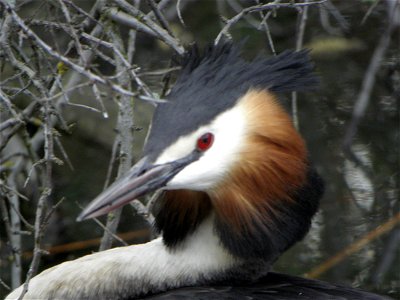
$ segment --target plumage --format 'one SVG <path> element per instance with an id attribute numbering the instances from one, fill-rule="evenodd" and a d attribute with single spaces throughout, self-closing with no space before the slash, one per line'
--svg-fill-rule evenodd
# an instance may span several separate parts
<path id="1" fill-rule="evenodd" d="M 308 56 L 308 51 L 304 50 L 298 52 L 286 51 L 275 57 L 267 59 L 259 57 L 249 63 L 240 57 L 240 47 L 234 47 L 229 43 L 207 47 L 202 55 L 196 47 L 192 47 L 183 62 L 182 70 L 173 88 L 167 97 L 170 102 L 158 105 L 154 114 L 151 126 L 152 135 L 148 139 L 143 151 L 152 157 L 157 156 L 172 143 L 180 137 L 192 132 L 201 126 L 208 123 L 221 113 L 233 107 L 237 102 L 249 89 L 266 90 L 276 93 L 291 91 L 302 91 L 315 89 L 318 83 L 318 78 L 313 72 L 313 66 Z M 182 120 L 181 122 L 175 122 L 171 120 Z M 183 120 L 190 120 L 190 122 L 184 122 Z"/>
<path id="2" fill-rule="evenodd" d="M 260 56 L 249 62 L 240 57 L 240 49 L 228 43 L 208 47 L 202 55 L 194 46 L 182 63 L 182 70 L 168 97 L 168 102 L 157 105 L 145 145 L 142 158 L 127 174 L 89 204 L 77 219 L 82 220 L 104 214 L 160 187 L 164 192 L 154 211 L 156 228 L 163 237 L 145 244 L 112 249 L 58 265 L 41 273 L 31 280 L 29 290 L 24 299 L 130 299 L 141 297 L 153 299 L 383 299 L 382 297 L 354 289 L 296 277 L 269 272 L 273 263 L 284 251 L 303 238 L 308 231 L 324 189 L 324 183 L 312 166 L 303 140 L 295 129 L 289 116 L 281 106 L 276 94 L 280 92 L 310 90 L 318 84 L 307 51 L 287 51 L 268 60 Z M 7 299 L 16 299 L 22 291 L 21 287 L 9 295 Z"/>
<path id="3" fill-rule="evenodd" d="M 350 299 L 355 300 L 388 300 L 391 298 L 383 297 L 378 295 L 342 285 L 333 284 L 317 280 L 313 280 L 279 273 L 270 272 L 256 282 L 246 283 L 209 285 L 197 287 L 186 287 L 155 295 L 151 295 L 142 299 L 150 300 L 175 299 L 190 299 L 199 300 L 218 299 L 223 300 L 227 299 L 248 300 L 341 300 L 346 300 Z"/>

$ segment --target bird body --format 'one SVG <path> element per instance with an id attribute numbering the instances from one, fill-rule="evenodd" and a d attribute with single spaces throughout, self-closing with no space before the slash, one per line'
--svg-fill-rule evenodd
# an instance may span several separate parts
<path id="1" fill-rule="evenodd" d="M 242 300 L 311 300 L 388 300 L 389 298 L 342 285 L 337 285 L 322 281 L 304 278 L 277 273 L 269 272 L 267 275 L 254 282 L 246 282 L 231 284 L 219 284 L 180 288 L 162 293 L 148 296 L 142 299 L 154 300 L 173 299 L 186 299 L 207 300 L 205 299 L 231 300 L 235 299 Z"/>
<path id="2" fill-rule="evenodd" d="M 251 282 L 280 279 L 279 288 L 269 286 L 269 291 L 276 291 L 282 294 L 282 279 L 290 277 L 266 275 L 277 258 L 307 233 L 323 192 L 323 183 L 309 161 L 305 143 L 294 127 L 290 118 L 277 99 L 276 93 L 312 89 L 317 83 L 307 51 L 287 52 L 270 59 L 259 57 L 251 62 L 244 61 L 239 54 L 239 49 L 227 43 L 209 47 L 202 56 L 194 47 L 183 64 L 180 75 L 168 96 L 168 102 L 157 105 L 144 149 L 142 158 L 127 174 L 94 200 L 80 215 L 80 220 L 101 215 L 155 189 L 163 188 L 164 194 L 155 207 L 155 227 L 163 236 L 146 244 L 112 249 L 61 264 L 43 272 L 32 279 L 24 299 L 125 299 L 150 295 L 181 287 L 234 283 L 247 285 Z M 316 297 L 315 289 L 301 281 L 296 290 L 315 299 L 330 299 Z M 329 293 L 338 290 L 333 286 L 313 283 Z M 197 288 L 191 295 L 204 299 L 205 289 Z M 22 290 L 21 286 L 5 299 L 17 299 Z M 188 288 L 177 292 L 190 295 Z M 173 298 L 173 291 L 163 296 Z"/>

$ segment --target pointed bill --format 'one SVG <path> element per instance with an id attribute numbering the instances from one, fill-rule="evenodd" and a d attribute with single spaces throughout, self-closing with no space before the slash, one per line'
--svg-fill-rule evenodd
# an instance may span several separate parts
<path id="1" fill-rule="evenodd" d="M 138 163 L 129 170 L 127 174 L 113 184 L 106 190 L 94 199 L 82 212 L 78 217 L 76 221 L 80 221 L 100 216 L 126 204 L 135 199 L 145 194 L 164 187 L 168 182 L 174 176 L 187 165 L 198 158 L 197 152 L 194 152 L 183 158 L 165 164 L 155 165 L 150 164 L 147 157 L 142 158 Z"/>

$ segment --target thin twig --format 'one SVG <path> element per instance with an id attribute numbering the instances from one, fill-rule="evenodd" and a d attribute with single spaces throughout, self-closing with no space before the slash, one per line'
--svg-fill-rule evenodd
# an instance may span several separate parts
<path id="1" fill-rule="evenodd" d="M 69 78 L 65 85 L 64 90 L 68 92 L 68 91 L 72 90 L 76 86 L 78 86 L 81 79 L 80 73 L 73 73 Z M 39 130 L 34 136 L 31 140 L 31 144 L 33 149 L 37 150 L 42 145 L 44 140 L 43 131 Z M 90 50 L 85 50 L 82 59 L 81 57 L 77 64 L 82 64 L 84 60 L 88 65 L 94 58 L 94 52 Z M 53 102 L 57 103 L 55 105 L 57 111 L 61 111 L 65 103 L 62 101 L 64 97 L 62 94 Z M 98 24 L 92 29 L 90 36 L 99 36 L 102 32 L 102 26 Z M 98 6 L 100 1 L 98 0 L 94 5 L 94 7 L 98 7 L 100 9 Z M 54 117 L 52 120 L 53 124 L 57 123 Z M 95 9 L 91 9 L 92 12 L 96 11 Z"/>
<path id="2" fill-rule="evenodd" d="M 121 61 L 126 70 L 119 68 L 121 70 L 117 71 L 122 74 L 127 71 L 135 81 L 140 89 L 144 91 L 145 92 L 147 96 L 152 97 L 153 95 L 149 88 L 148 87 L 139 77 L 136 73 L 134 69 L 131 65 L 125 58 L 124 56 L 119 49 L 116 48 L 114 43 L 111 43 L 104 41 L 83 33 L 82 37 L 89 39 L 108 48 L 113 50 L 114 53 Z"/>
<path id="3" fill-rule="evenodd" d="M 179 66 L 177 67 L 172 67 L 164 69 L 149 71 L 145 71 L 138 74 L 140 76 L 159 76 L 163 75 L 180 70 L 182 68 Z"/>
<path id="4" fill-rule="evenodd" d="M 74 40 L 75 47 L 80 57 L 83 57 L 83 52 L 77 33 L 74 29 L 72 25 L 72 19 L 67 7 L 66 6 L 63 0 L 58 0 L 59 5 L 60 3 L 61 9 L 67 22 L 67 26 L 69 27 L 70 31 L 71 34 Z M 85 64 L 86 64 L 86 62 L 82 62 Z"/>
<path id="5" fill-rule="evenodd" d="M 4 122 L 0 124 L 0 132 L 14 126 L 18 124 L 22 125 L 24 122 L 18 118 L 11 118 L 4 121 Z"/>
<path id="6" fill-rule="evenodd" d="M 259 12 L 260 16 L 262 19 L 258 29 L 261 29 L 261 27 L 264 27 L 264 32 L 266 33 L 268 42 L 272 53 L 275 55 L 277 54 L 275 48 L 274 43 L 272 39 L 272 37 L 269 26 L 267 22 L 270 16 L 272 15 L 273 11 L 273 10 L 270 11 L 268 11 L 265 15 L 263 11 L 261 11 Z M 280 3 L 281 0 L 275 0 L 274 3 Z M 259 3 L 259 0 L 256 2 Z"/>
<path id="7" fill-rule="evenodd" d="M 49 253 L 49 254 L 54 255 L 62 253 L 70 253 L 73 251 L 77 251 L 82 250 L 96 246 L 100 245 L 101 237 L 92 239 L 74 242 L 48 247 L 46 247 L 43 249 Z M 148 236 L 150 230 L 146 229 L 142 229 L 133 231 L 121 233 L 117 235 L 121 240 L 127 241 Z M 31 251 L 27 251 L 22 254 L 23 258 L 27 259 L 31 258 L 33 253 Z"/>
<path id="8" fill-rule="evenodd" d="M 386 244 L 383 251 L 380 251 L 381 255 L 380 256 L 379 263 L 372 274 L 371 281 L 375 284 L 381 284 L 384 278 L 384 276 L 387 272 L 394 264 L 399 247 L 400 243 L 400 228 L 395 228 L 391 233 L 387 240 L 385 244 Z"/>
<path id="9" fill-rule="evenodd" d="M 8 290 L 11 290 L 11 287 L 9 286 L 0 278 L 0 285 L 1 285 Z"/>
<path id="10" fill-rule="evenodd" d="M 72 103 L 70 102 L 66 104 L 68 105 L 78 107 L 90 110 L 91 111 L 98 113 L 102 113 L 103 112 L 99 110 L 90 106 L 85 105 L 76 103 Z"/>
<path id="11" fill-rule="evenodd" d="M 102 114 L 104 118 L 108 118 L 109 115 L 106 108 L 105 107 L 99 89 L 95 83 L 92 86 L 92 91 L 95 97 L 95 98 L 99 104 L 100 105 Z"/>
<path id="12" fill-rule="evenodd" d="M 93 221 L 104 230 L 104 234 L 106 231 L 108 235 L 114 239 L 119 242 L 123 245 L 125 246 L 129 245 L 124 241 L 125 240 L 110 230 L 108 227 L 98 220 L 98 218 L 92 218 Z M 83 209 L 83 207 L 78 203 L 76 203 L 80 209 Z M 99 241 L 100 242 L 96 243 L 101 245 L 100 239 L 95 239 Z M 80 243 L 79 241 L 78 243 Z"/>
<path id="13" fill-rule="evenodd" d="M 146 205 L 145 205 L 141 202 L 138 200 L 136 199 L 129 203 L 134 208 L 136 213 L 142 217 L 143 217 L 144 221 L 145 219 L 149 225 L 149 226 L 153 226 L 151 225 L 154 224 L 154 217 L 148 209 Z"/>
<path id="14" fill-rule="evenodd" d="M 49 222 L 51 217 L 59 206 L 64 202 L 66 198 L 64 197 L 62 197 L 59 201 L 48 210 L 47 214 L 43 219 L 42 225 L 43 231 Z"/>
<path id="15" fill-rule="evenodd" d="M 6 133 L 2 133 L 1 137 L 0 146 L 0 151 L 2 151 L 7 145 L 9 141 L 15 134 L 19 129 L 23 123 L 18 123 Z"/>
<path id="16" fill-rule="evenodd" d="M 59 138 L 60 137 L 55 136 L 54 138 L 57 145 L 61 153 L 68 165 L 71 170 L 74 170 L 74 168 L 71 161 L 70 160 L 67 153 L 64 148 Z"/>
<path id="17" fill-rule="evenodd" d="M 14 118 L 21 122 L 22 122 L 18 114 L 15 110 L 11 101 L 7 96 L 5 93 L 4 94 L 1 88 L 0 89 L 0 99 L 4 105 L 5 108 L 12 114 Z"/>
<path id="18" fill-rule="evenodd" d="M 61 61 L 70 67 L 75 71 L 85 76 L 91 80 L 108 86 L 113 90 L 124 95 L 132 96 L 135 94 L 118 85 L 108 82 L 103 78 L 88 71 L 83 67 L 76 64 L 66 57 L 60 54 L 55 51 L 29 28 L 25 23 L 8 4 L 8 3 L 1 0 L 0 1 L 7 9 L 7 10 L 12 16 L 15 21 L 24 32 L 28 36 L 39 46 L 47 53 L 51 56 L 60 61 Z"/>
<path id="19" fill-rule="evenodd" d="M 329 0 L 327 1 L 320 6 L 323 7 L 328 11 L 330 15 L 332 15 L 339 25 L 342 30 L 348 30 L 350 26 L 349 22 L 346 19 L 335 6 L 332 2 L 333 1 Z"/>
<path id="20" fill-rule="evenodd" d="M 11 208 L 18 216 L 22 222 L 27 228 L 29 230 L 32 232 L 34 231 L 34 225 L 30 224 L 26 219 L 21 213 L 20 211 L 11 200 L 10 202 L 9 200 L 9 204 Z"/>
<path id="21" fill-rule="evenodd" d="M 300 51 L 303 47 L 305 28 L 308 16 L 308 6 L 306 6 L 301 10 L 300 14 L 299 12 L 300 18 L 299 25 L 297 29 L 296 47 L 296 51 Z M 292 117 L 294 125 L 297 130 L 299 130 L 298 108 L 297 97 L 297 92 L 293 91 L 291 96 L 292 96 L 291 102 L 292 106 Z M 304 4 L 310 4 L 309 0 L 304 0 Z"/>
<path id="22" fill-rule="evenodd" d="M 136 45 L 137 31 L 133 29 L 130 29 L 129 32 L 128 44 L 127 55 L 127 59 L 130 65 L 131 64 L 132 64 L 134 56 L 136 49 Z M 134 3 L 135 8 L 139 9 L 141 2 L 141 0 L 135 0 Z M 158 5 L 157 8 L 158 10 Z"/>
<path id="23" fill-rule="evenodd" d="M 174 36 L 171 30 L 167 20 L 165 18 L 163 14 L 160 10 L 158 6 L 154 1 L 155 0 L 146 0 L 148 4 L 152 10 L 155 16 L 162 27 L 172 36 Z M 138 8 L 138 6 L 134 6 L 136 7 L 137 10 Z"/>
<path id="24" fill-rule="evenodd" d="M 169 34 L 166 30 L 159 26 L 147 15 L 143 13 L 139 10 L 127 2 L 123 0 L 113 0 L 119 7 L 125 10 L 133 16 L 140 19 L 149 28 L 156 34 L 159 39 L 163 41 L 173 49 L 180 55 L 183 55 L 185 51 L 183 47 L 181 46 L 179 41 Z"/>
<path id="25" fill-rule="evenodd" d="M 250 13 L 267 10 L 282 8 L 293 8 L 297 9 L 298 8 L 305 7 L 313 5 L 322 4 L 328 0 L 322 0 L 320 1 L 314 1 L 306 3 L 292 3 L 294 2 L 286 3 L 271 3 L 252 6 L 244 9 L 236 15 L 230 19 L 226 21 L 226 24 L 215 39 L 214 44 L 217 45 L 220 41 L 223 36 L 226 36 L 230 28 L 246 15 Z"/>
<path id="26" fill-rule="evenodd" d="M 160 196 L 163 192 L 162 190 L 157 190 L 152 196 L 146 205 L 148 211 L 150 214 L 153 209 L 153 207 L 155 203 Z"/>
<path id="27" fill-rule="evenodd" d="M 51 193 L 51 189 L 45 189 L 42 193 L 41 197 L 39 199 L 37 206 L 35 220 L 34 248 L 32 260 L 28 271 L 21 295 L 19 296 L 18 300 L 22 300 L 24 296 L 28 290 L 30 281 L 32 277 L 36 274 L 39 264 L 43 252 L 41 248 L 41 242 L 43 233 L 42 226 L 42 221 L 44 214 L 45 208 L 45 204 L 47 200 Z"/>
<path id="28" fill-rule="evenodd" d="M 252 16 L 248 14 L 245 14 L 243 17 L 244 20 L 252 27 L 258 30 L 259 30 L 259 23 L 257 19 Z M 244 7 L 240 4 L 238 0 L 227 0 L 229 1 L 225 1 L 235 12 L 236 13 L 243 11 Z"/>
<path id="29" fill-rule="evenodd" d="M 347 247 L 328 259 L 309 271 L 303 276 L 310 278 L 317 278 L 324 273 L 345 259 L 349 256 L 357 252 L 363 248 L 363 247 L 377 238 L 393 229 L 396 225 L 400 223 L 400 213 L 398 213 L 383 224 L 371 231 L 361 238 L 357 240 Z"/>
<path id="30" fill-rule="evenodd" d="M 181 0 L 177 0 L 176 6 L 176 10 L 177 12 L 178 18 L 183 26 L 186 27 L 186 25 L 183 19 L 181 12 Z"/>
<path id="31" fill-rule="evenodd" d="M 365 25 L 364 24 L 372 12 L 377 6 L 379 4 L 380 0 L 375 0 L 374 3 L 372 3 L 368 10 L 365 14 L 360 23 L 361 25 Z"/>
<path id="32" fill-rule="evenodd" d="M 13 256 L 12 273 L 11 271 L 12 281 L 12 288 L 17 287 L 20 282 L 20 278 L 18 278 L 20 275 L 22 266 L 21 265 L 21 253 L 20 255 L 21 248 L 14 242 L 15 238 L 15 233 L 13 233 L 14 225 L 11 225 L 11 221 L 9 216 L 7 210 L 4 197 L 0 197 L 0 207 L 2 218 L 4 224 L 7 237 L 10 244 L 11 250 Z"/>
<path id="33" fill-rule="evenodd" d="M 96 2 L 93 6 L 90 12 L 88 13 L 84 10 L 79 7 L 73 2 L 69 0 L 61 0 L 65 3 L 69 5 L 73 8 L 79 13 L 86 17 L 86 18 L 82 24 L 81 28 L 83 29 L 88 26 L 89 26 L 90 21 L 96 24 L 97 25 L 102 26 L 102 24 L 97 20 L 93 17 L 98 9 L 100 9 L 100 2 L 104 2 L 101 0 Z"/>
<path id="34" fill-rule="evenodd" d="M 104 15 L 108 16 L 110 19 L 114 21 L 134 29 L 156 38 L 158 37 L 155 32 L 139 21 L 135 18 L 128 14 L 116 8 L 105 8 L 103 11 Z"/>
<path id="35" fill-rule="evenodd" d="M 387 1 L 388 19 L 388 24 L 386 29 L 382 35 L 371 58 L 371 60 L 363 79 L 362 86 L 353 109 L 352 118 L 346 132 L 343 143 L 344 152 L 350 157 L 357 162 L 359 161 L 355 153 L 351 149 L 353 139 L 357 132 L 358 126 L 368 106 L 370 100 L 370 96 L 375 83 L 375 78 L 390 42 L 391 35 L 395 27 L 399 26 L 396 19 L 400 14 L 400 3 L 396 1 Z"/>
<path id="36" fill-rule="evenodd" d="M 104 190 L 109 186 L 111 179 L 112 172 L 116 157 L 117 156 L 117 152 L 120 146 L 120 138 L 118 134 L 114 140 L 110 161 L 108 166 L 106 178 L 103 189 Z"/>
<path id="37" fill-rule="evenodd" d="M 4 188 L 10 192 L 15 194 L 17 196 L 27 201 L 29 201 L 29 199 L 25 196 L 19 192 L 15 189 L 11 187 L 6 185 L 1 179 L 0 182 L 0 187 Z"/>
<path id="38" fill-rule="evenodd" d="M 118 177 L 125 175 L 129 170 L 132 164 L 133 159 L 132 154 L 133 136 L 133 132 L 132 130 L 134 126 L 133 122 L 134 118 L 133 113 L 133 107 L 132 98 L 128 96 L 121 96 L 119 109 L 118 124 L 118 130 L 120 145 L 120 163 L 118 173 Z M 110 248 L 112 244 L 112 240 L 117 228 L 122 210 L 121 208 L 109 213 L 107 217 L 107 229 L 104 233 L 99 250 L 101 251 Z M 111 30 L 108 33 L 110 37 L 114 42 L 117 51 L 114 51 L 115 60 L 117 63 L 116 72 L 119 72 L 125 68 L 127 63 L 122 54 L 125 52 L 123 41 L 120 35 L 114 27 L 110 26 Z M 124 75 L 119 77 L 118 81 L 120 85 L 130 88 L 130 81 L 129 75 L 125 73 Z"/>
<path id="39" fill-rule="evenodd" d="M 93 218 L 93 221 L 101 227 L 101 228 L 105 231 L 103 232 L 108 234 L 106 235 L 111 237 L 122 244 L 124 246 L 128 246 L 128 243 L 126 242 L 116 234 L 112 231 L 111 232 L 110 228 L 102 224 L 97 218 Z M 102 251 L 102 249 L 99 250 Z"/>
<path id="40" fill-rule="evenodd" d="M 45 225 L 43 221 L 45 217 L 47 209 L 46 209 L 49 202 L 49 198 L 52 193 L 53 162 L 55 158 L 54 153 L 54 143 L 53 130 L 51 116 L 51 101 L 45 101 L 43 107 L 43 115 L 44 121 L 43 125 L 45 145 L 44 149 L 45 170 L 43 173 L 43 191 L 38 201 L 35 216 L 35 221 L 34 228 L 35 226 L 34 239 L 34 253 L 26 278 L 21 295 L 20 294 L 19 299 L 23 298 L 24 294 L 28 291 L 30 279 L 37 273 L 41 257 L 43 253 L 42 249 L 42 240 L 45 229 Z"/>
<path id="41" fill-rule="evenodd" d="M 89 81 L 83 83 L 81 83 L 71 87 L 67 88 L 66 90 L 65 86 L 62 91 L 58 93 L 52 95 L 45 99 L 43 99 L 48 101 L 60 98 L 64 98 L 65 100 L 65 94 L 68 94 L 78 89 L 92 85 L 93 83 Z M 64 103 L 66 104 L 74 104 L 69 102 Z"/>

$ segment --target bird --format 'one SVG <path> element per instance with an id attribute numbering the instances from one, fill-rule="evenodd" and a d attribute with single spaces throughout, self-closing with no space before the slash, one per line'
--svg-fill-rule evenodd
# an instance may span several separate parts
<path id="1" fill-rule="evenodd" d="M 304 237 L 308 231 L 324 191 L 324 183 L 312 163 L 304 141 L 282 103 L 281 93 L 313 90 L 318 86 L 319 80 L 308 50 L 294 51 L 288 50 L 267 59 L 262 54 L 248 61 L 242 57 L 242 46 L 225 41 L 207 46 L 202 50 L 194 44 L 180 62 L 181 68 L 174 85 L 166 96 L 166 101 L 157 104 L 145 143 L 141 159 L 123 176 L 91 202 L 78 217 L 79 221 L 100 216 L 158 189 L 164 191 L 154 207 L 155 227 L 161 236 L 145 244 L 120 247 L 88 255 L 50 268 L 31 279 L 28 290 L 23 299 L 281 299 L 386 299 L 381 296 L 349 287 L 272 272 L 272 265 L 284 252 Z M 23 290 L 22 285 L 5 298 L 17 299 Z"/>

